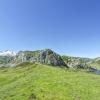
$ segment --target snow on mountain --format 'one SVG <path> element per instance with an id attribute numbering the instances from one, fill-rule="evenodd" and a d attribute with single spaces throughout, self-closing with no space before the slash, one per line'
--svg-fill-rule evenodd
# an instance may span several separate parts
<path id="1" fill-rule="evenodd" d="M 16 54 L 16 52 L 11 51 L 7 50 L 5 51 L 0 51 L 0 56 L 15 56 Z"/>

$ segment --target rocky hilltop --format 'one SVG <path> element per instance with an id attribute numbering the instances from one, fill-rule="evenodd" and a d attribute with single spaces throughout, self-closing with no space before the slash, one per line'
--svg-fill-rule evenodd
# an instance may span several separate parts
<path id="1" fill-rule="evenodd" d="M 44 49 L 44 50 L 30 51 L 22 51 L 18 52 L 14 60 L 15 63 L 28 62 L 38 62 L 47 64 L 57 66 L 66 66 L 66 65 L 61 56 L 50 49 Z"/>

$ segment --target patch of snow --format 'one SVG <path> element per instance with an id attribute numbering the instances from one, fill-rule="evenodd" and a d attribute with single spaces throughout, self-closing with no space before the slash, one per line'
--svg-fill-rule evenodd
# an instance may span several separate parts
<path id="1" fill-rule="evenodd" d="M 7 50 L 5 51 L 0 51 L 0 56 L 16 56 L 16 52 L 11 51 Z"/>

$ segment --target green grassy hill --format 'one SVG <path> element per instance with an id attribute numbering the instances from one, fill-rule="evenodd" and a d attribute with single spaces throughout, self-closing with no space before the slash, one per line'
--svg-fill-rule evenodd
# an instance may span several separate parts
<path id="1" fill-rule="evenodd" d="M 100 75 L 93 74 L 91 73 L 87 73 L 87 72 L 83 70 L 79 71 L 75 71 L 67 69 L 45 65 L 39 64 L 37 63 L 33 64 L 29 63 L 25 64 L 24 63 L 15 68 L 0 68 L 0 100 L 100 100 Z"/>

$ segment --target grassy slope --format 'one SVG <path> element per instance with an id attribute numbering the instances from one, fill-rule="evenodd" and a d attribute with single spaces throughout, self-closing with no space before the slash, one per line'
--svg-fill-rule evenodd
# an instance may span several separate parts
<path id="1" fill-rule="evenodd" d="M 83 71 L 79 71 L 75 72 L 70 70 L 67 70 L 59 68 L 50 67 L 45 65 L 37 64 L 31 65 L 33 64 L 28 64 L 30 65 L 20 66 L 22 67 L 4 69 L 0 69 L 0 100 L 100 100 L 100 75 L 97 75 L 89 73 Z"/>

